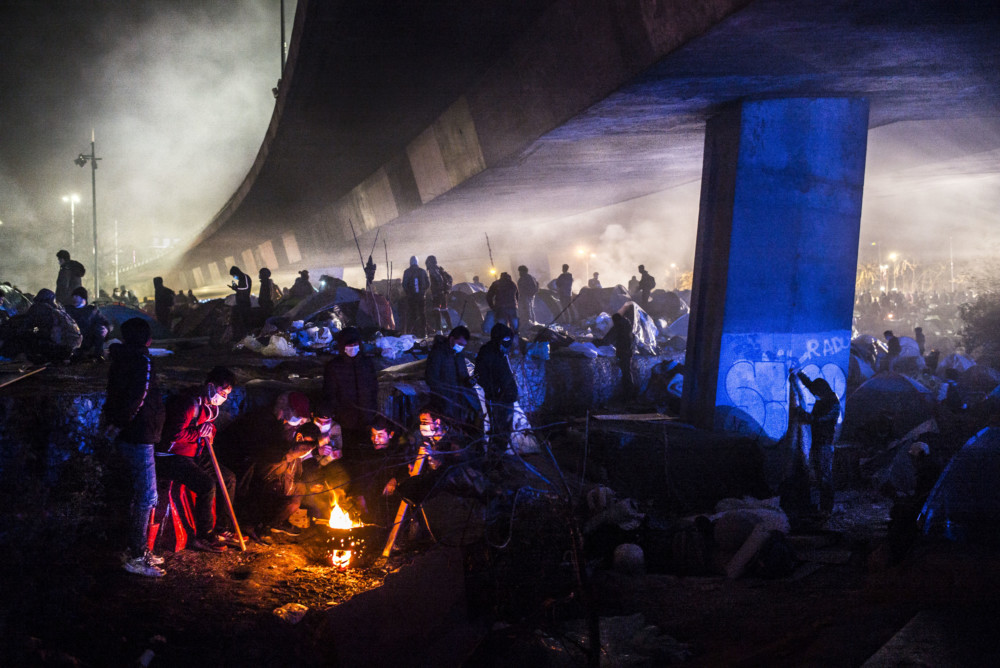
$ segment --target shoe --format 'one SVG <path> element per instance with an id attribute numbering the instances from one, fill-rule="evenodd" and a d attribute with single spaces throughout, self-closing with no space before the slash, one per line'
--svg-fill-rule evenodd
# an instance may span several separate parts
<path id="1" fill-rule="evenodd" d="M 270 531 L 276 533 L 280 533 L 291 536 L 299 536 L 302 534 L 302 530 L 286 520 L 280 524 L 270 528 Z"/>
<path id="2" fill-rule="evenodd" d="M 123 566 L 124 570 L 134 574 L 149 577 L 161 577 L 165 575 L 166 571 L 159 567 L 148 562 L 144 556 L 140 556 L 124 561 Z"/>
<path id="3" fill-rule="evenodd" d="M 239 547 L 239 541 L 233 533 L 228 531 L 221 531 L 214 534 L 220 544 L 224 544 L 231 547 Z"/>
<path id="4" fill-rule="evenodd" d="M 163 557 L 159 556 L 148 550 L 145 550 L 144 557 L 147 563 L 156 566 L 163 564 L 165 560 Z"/>
<path id="5" fill-rule="evenodd" d="M 203 538 L 195 537 L 189 542 L 189 546 L 193 549 L 200 551 L 216 553 L 226 552 L 227 548 L 225 545 L 219 542 L 214 537 L 211 536 Z"/>

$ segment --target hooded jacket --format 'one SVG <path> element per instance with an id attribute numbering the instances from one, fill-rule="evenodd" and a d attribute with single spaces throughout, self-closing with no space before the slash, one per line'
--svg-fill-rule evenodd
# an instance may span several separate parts
<path id="1" fill-rule="evenodd" d="M 211 443 L 214 439 L 214 432 L 206 439 L 200 438 L 200 427 L 206 423 L 214 423 L 220 412 L 219 407 L 211 405 L 204 396 L 205 391 L 204 386 L 195 386 L 171 396 L 166 403 L 166 412 L 160 450 L 172 454 L 190 457 L 200 456 L 204 451 L 205 441 Z"/>
<path id="2" fill-rule="evenodd" d="M 518 399 L 518 389 L 505 349 L 502 344 L 504 340 L 513 338 L 513 330 L 499 322 L 491 331 L 491 340 L 481 347 L 476 359 L 475 367 L 478 383 L 483 387 L 485 398 L 489 401 L 511 404 Z"/>
<path id="3" fill-rule="evenodd" d="M 491 284 L 486 296 L 487 303 L 491 309 L 516 309 L 519 295 L 517 286 L 507 273 L 502 273 L 500 277 Z"/>
<path id="4" fill-rule="evenodd" d="M 430 285 L 427 271 L 420 267 L 417 261 L 416 257 L 410 257 L 410 266 L 403 272 L 402 283 L 405 295 L 412 297 L 425 294 Z"/>
<path id="5" fill-rule="evenodd" d="M 425 378 L 431 394 L 430 407 L 432 412 L 458 419 L 474 405 L 470 396 L 472 384 L 464 355 L 454 351 L 447 336 L 437 335 L 427 359 L 425 370 Z"/>
<path id="6" fill-rule="evenodd" d="M 56 289 L 56 301 L 63 305 L 72 303 L 72 292 L 77 288 L 82 286 L 82 278 L 85 274 L 85 268 L 80 262 L 70 259 L 65 262 L 61 265 L 57 276 Z"/>
<path id="7" fill-rule="evenodd" d="M 154 444 L 160 442 L 164 421 L 165 411 L 162 401 L 154 364 L 146 346 L 142 345 L 115 343 L 110 348 L 110 363 L 103 415 L 105 422 L 120 429 L 118 439 L 127 443 Z"/>

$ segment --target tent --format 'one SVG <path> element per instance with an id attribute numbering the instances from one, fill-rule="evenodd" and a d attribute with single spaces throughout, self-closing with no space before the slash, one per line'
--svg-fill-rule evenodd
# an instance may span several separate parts
<path id="1" fill-rule="evenodd" d="M 690 317 L 690 313 L 685 313 L 674 321 L 665 329 L 664 334 L 672 337 L 674 336 L 687 337 Z"/>
<path id="2" fill-rule="evenodd" d="M 847 399 L 841 436 L 841 440 L 863 440 L 867 437 L 886 438 L 890 440 L 903 434 L 927 419 L 933 410 L 934 397 L 930 390 L 907 376 L 890 371 L 883 371 L 861 384 Z"/>
<path id="3" fill-rule="evenodd" d="M 17 289 L 7 285 L 0 285 L 0 312 L 4 313 L 9 317 L 26 312 L 31 305 L 31 301 L 26 297 Z"/>
<path id="4" fill-rule="evenodd" d="M 573 310 L 577 319 L 586 319 L 594 317 L 602 313 L 611 313 L 619 311 L 631 298 L 624 287 L 619 285 L 614 287 L 604 288 L 582 288 L 574 302 Z"/>
<path id="5" fill-rule="evenodd" d="M 1000 383 L 1000 373 L 988 366 L 977 364 L 961 372 L 957 382 L 957 388 L 961 396 L 968 401 L 973 401 L 977 399 L 981 399 L 992 392 Z"/>
<path id="6" fill-rule="evenodd" d="M 974 366 L 975 362 L 971 359 L 959 353 L 950 353 L 939 360 L 936 370 L 936 374 L 944 379 L 945 373 L 948 369 L 957 369 L 960 373 Z"/>
<path id="7" fill-rule="evenodd" d="M 171 331 L 162 325 L 147 313 L 136 308 L 117 303 L 103 305 L 99 307 L 100 312 L 112 323 L 112 329 L 111 336 L 120 338 L 120 325 L 127 320 L 134 318 L 141 318 L 150 324 L 153 339 L 168 339 L 174 336 Z"/>
<path id="8" fill-rule="evenodd" d="M 1000 540 L 997 528 L 1000 524 L 1000 428 L 991 427 L 982 430 L 966 443 L 947 465 L 930 493 L 918 519 L 921 530 L 928 535 L 942 536 L 950 540 L 956 540 L 997 544 Z"/>
<path id="9" fill-rule="evenodd" d="M 361 291 L 350 287 L 339 286 L 334 289 L 316 293 L 306 297 L 282 314 L 294 320 L 310 321 L 316 314 L 326 310 L 332 310 L 336 305 L 342 308 L 347 305 L 353 306 L 349 311 L 353 314 L 357 309 L 357 304 L 361 298 Z"/>

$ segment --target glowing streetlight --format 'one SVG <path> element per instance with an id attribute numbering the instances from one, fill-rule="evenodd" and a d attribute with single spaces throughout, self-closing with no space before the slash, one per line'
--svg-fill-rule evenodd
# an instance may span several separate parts
<path id="1" fill-rule="evenodd" d="M 72 195 L 63 196 L 62 201 L 70 203 L 71 219 L 71 239 L 70 249 L 71 256 L 75 251 L 75 204 L 80 202 L 80 197 L 76 194 L 70 194 Z"/>
<path id="2" fill-rule="evenodd" d="M 93 250 L 94 300 L 99 296 L 98 248 L 97 223 L 96 188 L 96 177 L 97 161 L 101 159 L 96 157 L 95 144 L 95 134 L 92 129 L 91 150 L 90 154 L 86 154 L 80 153 L 73 162 L 82 168 L 89 162 L 92 169 L 92 201 L 93 207 L 92 211 L 93 221 Z"/>

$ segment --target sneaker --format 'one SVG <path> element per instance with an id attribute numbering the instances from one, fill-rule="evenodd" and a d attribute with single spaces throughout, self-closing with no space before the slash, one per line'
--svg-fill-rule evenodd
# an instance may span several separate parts
<path id="1" fill-rule="evenodd" d="M 146 549 L 144 555 L 146 562 L 154 566 L 158 566 L 164 563 L 165 559 L 163 557 L 156 555 L 152 552 Z"/>
<path id="2" fill-rule="evenodd" d="M 291 536 L 300 536 L 303 530 L 286 520 L 280 524 L 270 528 L 270 531 L 276 533 L 280 533 Z"/>
<path id="3" fill-rule="evenodd" d="M 218 553 L 225 552 L 228 548 L 223 544 L 219 542 L 212 536 L 203 538 L 195 537 L 188 543 L 191 548 L 200 551 Z"/>
<path id="4" fill-rule="evenodd" d="M 144 556 L 140 556 L 125 561 L 123 565 L 124 570 L 134 574 L 149 577 L 161 577 L 165 575 L 165 570 L 148 562 Z"/>

